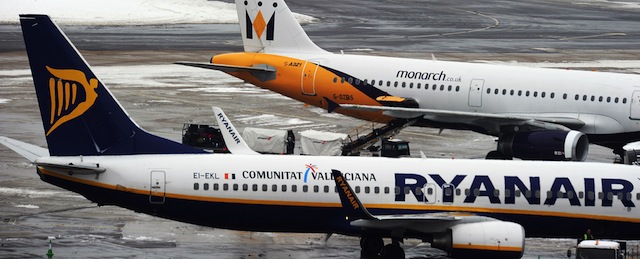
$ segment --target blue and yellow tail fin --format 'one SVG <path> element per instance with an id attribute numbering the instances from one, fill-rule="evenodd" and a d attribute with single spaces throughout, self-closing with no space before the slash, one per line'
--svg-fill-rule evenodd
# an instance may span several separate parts
<path id="1" fill-rule="evenodd" d="M 49 150 L 51 156 L 158 154 L 201 153 L 205 151 L 180 144 L 151 134 L 138 127 L 130 118 L 117 101 L 91 70 L 88 64 L 62 31 L 45 15 L 20 15 L 20 20 L 44 128 Z"/>

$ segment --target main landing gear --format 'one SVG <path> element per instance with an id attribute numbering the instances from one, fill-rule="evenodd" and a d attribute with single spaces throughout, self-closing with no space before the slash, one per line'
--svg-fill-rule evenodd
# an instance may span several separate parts
<path id="1" fill-rule="evenodd" d="M 391 244 L 384 245 L 383 239 L 381 237 L 371 236 L 365 236 L 360 238 L 361 254 L 361 258 L 364 259 L 378 258 L 383 259 L 405 259 L 405 254 L 403 249 L 400 245 L 401 239 L 393 238 Z"/>

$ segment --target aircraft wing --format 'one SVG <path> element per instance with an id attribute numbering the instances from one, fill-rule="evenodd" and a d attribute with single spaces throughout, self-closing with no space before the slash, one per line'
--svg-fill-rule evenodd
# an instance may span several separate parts
<path id="1" fill-rule="evenodd" d="M 6 137 L 0 135 L 0 143 L 11 149 L 15 152 L 29 160 L 30 162 L 34 162 L 38 158 L 43 157 L 47 157 L 50 155 L 48 149 L 37 146 L 27 143 Z"/>
<path id="2" fill-rule="evenodd" d="M 446 212 L 440 213 L 406 214 L 375 216 L 369 213 L 360 201 L 353 190 L 344 178 L 342 174 L 339 170 L 331 170 L 337 187 L 342 206 L 346 214 L 345 218 L 353 226 L 370 229 L 397 231 L 403 231 L 410 230 L 425 233 L 438 233 L 443 231 L 447 228 L 456 225 L 470 223 L 494 221 L 499 221 L 493 218 L 467 213 Z"/>
<path id="3" fill-rule="evenodd" d="M 389 116 L 401 118 L 410 118 L 423 117 L 437 122 L 456 123 L 462 123 L 478 125 L 488 129 L 488 125 L 495 125 L 499 126 L 506 125 L 530 125 L 539 128 L 553 130 L 565 130 L 578 129 L 586 124 L 577 118 L 559 117 L 549 117 L 506 114 L 485 113 L 443 110 L 400 107 L 379 106 L 348 104 L 341 104 L 340 107 L 345 109 L 377 111 L 382 111 Z"/>

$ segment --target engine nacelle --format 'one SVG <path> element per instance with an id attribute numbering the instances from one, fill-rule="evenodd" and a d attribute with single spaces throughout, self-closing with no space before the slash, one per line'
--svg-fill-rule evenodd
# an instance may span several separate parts
<path id="1" fill-rule="evenodd" d="M 498 143 L 498 151 L 504 155 L 511 157 L 516 157 L 525 160 L 543 160 L 566 161 L 585 161 L 588 154 L 589 142 L 587 137 L 584 133 L 577 131 L 547 130 L 541 130 L 539 131 L 534 131 L 510 133 L 500 136 Z"/>
<path id="2" fill-rule="evenodd" d="M 480 222 L 455 225 L 443 234 L 435 235 L 431 244 L 434 247 L 446 251 L 452 258 L 521 258 L 524 252 L 525 236 L 524 228 L 520 225 L 515 223 L 502 221 L 489 221 L 485 222 Z"/>

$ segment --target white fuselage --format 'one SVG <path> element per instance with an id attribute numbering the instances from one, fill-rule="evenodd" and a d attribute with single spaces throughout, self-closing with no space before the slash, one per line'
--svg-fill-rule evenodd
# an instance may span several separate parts
<path id="1" fill-rule="evenodd" d="M 36 162 L 71 163 L 99 163 L 106 171 L 97 177 L 93 174 L 67 174 L 38 169 L 44 180 L 77 191 L 100 204 L 114 204 L 140 211 L 152 210 L 153 214 L 178 220 L 212 226 L 238 229 L 249 228 L 270 231 L 292 231 L 354 233 L 340 219 L 340 203 L 331 174 L 332 169 L 341 170 L 365 206 L 375 214 L 390 214 L 446 212 L 475 214 L 518 223 L 524 226 L 528 234 L 534 236 L 572 236 L 578 229 L 567 229 L 567 222 L 581 223 L 588 222 L 594 225 L 615 226 L 619 237 L 639 236 L 623 228 L 640 224 L 640 213 L 636 207 L 640 200 L 638 168 L 633 166 L 586 163 L 541 162 L 399 158 L 276 156 L 224 155 L 155 155 L 39 158 Z M 210 214 L 205 219 L 182 215 L 187 210 L 206 212 Z M 539 219 L 553 226 L 538 229 L 531 224 L 540 224 Z M 251 210 L 251 215 L 242 215 L 247 206 L 258 206 Z M 324 217 L 327 222 L 305 222 Z M 125 201 L 116 201 L 121 196 L 132 195 Z M 260 218 L 270 219 L 263 223 L 255 222 Z M 141 203 L 129 203 L 140 197 Z M 108 192 L 109 197 L 98 197 Z"/>

